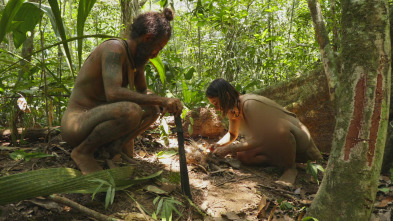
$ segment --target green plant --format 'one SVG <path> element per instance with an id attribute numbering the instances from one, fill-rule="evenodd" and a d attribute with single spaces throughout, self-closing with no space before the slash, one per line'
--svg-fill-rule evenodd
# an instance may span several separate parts
<path id="1" fill-rule="evenodd" d="M 160 159 L 168 158 L 173 156 L 177 154 L 178 153 L 177 151 L 173 149 L 168 149 L 170 150 L 166 150 L 160 151 L 161 152 L 157 153 L 157 157 Z"/>
<path id="2" fill-rule="evenodd" d="M 306 172 L 309 174 L 311 174 L 313 178 L 318 184 L 319 186 L 318 174 L 318 170 L 322 172 L 323 174 L 324 170 L 324 169 L 321 165 L 317 164 L 311 163 L 311 161 L 308 161 L 307 163 Z"/>
<path id="3" fill-rule="evenodd" d="M 279 203 L 279 206 L 281 210 L 290 210 L 294 208 L 294 206 L 292 204 L 287 201 L 281 200 L 283 199 L 279 199 L 277 202 Z"/>
<path id="4" fill-rule="evenodd" d="M 12 159 L 15 160 L 22 160 L 29 161 L 34 158 L 38 158 L 53 157 L 54 155 L 47 154 L 40 152 L 33 152 L 27 153 L 23 150 L 17 150 L 9 154 Z"/>
<path id="5" fill-rule="evenodd" d="M 114 180 L 112 176 L 109 176 L 109 182 L 101 179 L 96 178 L 91 180 L 92 182 L 96 182 L 99 183 L 92 196 L 92 200 L 93 200 L 97 192 L 98 192 L 103 188 L 107 187 L 105 202 L 105 210 L 111 204 L 113 204 L 115 195 L 116 187 L 115 181 Z"/>
<path id="6" fill-rule="evenodd" d="M 162 118 L 161 121 L 161 125 L 160 123 L 159 130 L 161 135 L 161 139 L 163 139 L 165 143 L 165 145 L 169 146 L 169 127 L 167 123 L 165 118 Z"/>
<path id="7" fill-rule="evenodd" d="M 313 217 L 305 217 L 300 221 L 317 221 L 319 220 Z"/>
<path id="8" fill-rule="evenodd" d="M 179 216 L 183 216 L 182 215 L 175 206 L 178 205 L 183 206 L 183 204 L 172 197 L 167 197 L 157 196 L 153 201 L 153 205 L 157 205 L 157 208 L 155 212 L 153 212 L 152 217 L 156 219 L 159 215 L 162 221 L 172 221 L 173 215 L 173 211 L 175 211 Z"/>
<path id="9" fill-rule="evenodd" d="M 194 120 L 191 116 L 189 117 L 190 123 L 188 126 L 188 132 L 191 136 L 193 132 L 193 130 Z"/>

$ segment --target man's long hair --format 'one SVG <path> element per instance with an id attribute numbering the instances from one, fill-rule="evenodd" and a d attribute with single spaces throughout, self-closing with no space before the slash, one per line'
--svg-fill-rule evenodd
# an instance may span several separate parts
<path id="1" fill-rule="evenodd" d="M 225 115 L 229 112 L 228 111 L 234 109 L 235 105 L 239 105 L 239 98 L 240 94 L 239 93 L 230 83 L 225 80 L 221 78 L 218 78 L 213 81 L 208 87 L 206 91 L 206 96 L 210 98 L 214 98 L 216 97 L 220 100 L 220 105 L 224 115 Z"/>
<path id="2" fill-rule="evenodd" d="M 153 34 L 153 42 L 160 40 L 164 37 L 170 38 L 171 34 L 171 28 L 170 21 L 172 21 L 174 17 L 172 10 L 168 8 L 164 8 L 163 13 L 155 12 L 147 12 L 140 15 L 135 18 L 131 27 L 130 38 L 132 39 L 136 39 L 147 34 Z"/>

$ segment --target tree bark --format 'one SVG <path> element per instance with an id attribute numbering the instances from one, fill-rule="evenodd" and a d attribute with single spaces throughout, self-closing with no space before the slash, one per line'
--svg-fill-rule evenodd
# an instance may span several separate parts
<path id="1" fill-rule="evenodd" d="M 319 1 L 315 0 L 308 0 L 308 4 L 311 14 L 313 22 L 317 40 L 320 47 L 320 51 L 322 60 L 324 65 L 325 72 L 327 77 L 330 94 L 330 99 L 334 101 L 334 93 L 336 85 L 337 79 L 337 65 L 333 50 L 329 40 L 328 34 L 326 30 L 320 6 Z"/>
<path id="2" fill-rule="evenodd" d="M 322 220 L 369 220 L 376 195 L 386 136 L 391 81 L 390 76 L 390 39 L 388 15 L 388 0 L 360 0 L 356 1 L 342 0 L 342 38 L 341 53 L 342 61 L 341 72 L 338 76 L 334 70 L 335 64 L 324 63 L 333 76 L 328 76 L 335 90 L 334 97 L 336 108 L 336 124 L 333 137 L 332 149 L 323 181 L 315 198 L 306 215 Z M 310 6 L 311 12 L 315 18 L 315 10 Z M 309 0 L 309 5 L 316 4 L 318 2 Z M 331 48 L 331 46 L 325 45 L 320 48 Z M 322 54 L 323 59 L 330 58 Z M 321 49 L 321 53 L 329 51 Z M 315 25 L 316 33 L 319 26 Z"/>
<path id="3" fill-rule="evenodd" d="M 393 101 L 392 90 L 391 92 L 390 101 L 389 116 L 389 120 L 388 129 L 385 148 L 384 153 L 383 162 L 381 170 L 381 174 L 386 175 L 391 175 L 390 170 L 392 168 L 393 160 Z M 390 9 L 390 14 L 389 18 L 390 22 L 390 33 L 393 33 L 393 6 L 390 6 L 389 11 Z M 391 48 L 393 48 L 393 42 L 392 35 L 390 36 L 391 44 Z M 393 82 L 391 82 L 391 89 L 393 85 Z M 391 71 L 392 69 L 393 67 L 391 67 Z"/>
<path id="4" fill-rule="evenodd" d="M 141 0 L 143 1 L 135 0 L 120 0 L 121 12 L 121 21 L 124 26 L 125 29 L 121 31 L 121 32 L 120 36 L 124 38 L 128 38 L 130 34 L 130 27 L 133 21 L 133 19 L 137 17 L 141 12 L 141 7 L 148 1 L 146 0 Z"/>

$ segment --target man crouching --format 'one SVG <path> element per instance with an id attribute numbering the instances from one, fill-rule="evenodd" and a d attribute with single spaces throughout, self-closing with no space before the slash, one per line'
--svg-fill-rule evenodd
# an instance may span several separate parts
<path id="1" fill-rule="evenodd" d="M 68 105 L 61 122 L 61 133 L 64 140 L 74 147 L 71 157 L 83 174 L 89 174 L 103 169 L 94 158 L 94 152 L 101 146 L 112 146 L 116 151 L 121 151 L 132 158 L 134 143 L 134 138 L 143 132 L 158 118 L 161 106 L 163 111 L 180 115 L 182 111 L 182 105 L 179 99 L 161 97 L 148 92 L 146 80 L 144 73 L 145 65 L 149 59 L 156 57 L 160 51 L 167 43 L 171 35 L 171 27 L 170 22 L 174 18 L 171 10 L 167 8 L 161 13 L 155 12 L 149 12 L 139 15 L 133 22 L 128 40 L 110 39 L 100 44 L 89 56 L 84 63 L 78 74 Z"/>

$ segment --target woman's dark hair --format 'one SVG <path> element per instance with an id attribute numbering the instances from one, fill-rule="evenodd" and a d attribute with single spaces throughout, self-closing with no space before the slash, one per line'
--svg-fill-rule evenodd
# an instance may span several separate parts
<path id="1" fill-rule="evenodd" d="M 219 99 L 221 108 L 224 114 L 228 113 L 227 112 L 235 107 L 235 105 L 238 105 L 239 96 L 239 92 L 228 82 L 222 78 L 218 78 L 213 81 L 208 87 L 206 91 L 206 96 L 210 98 L 212 98 L 216 97 Z"/>
<path id="2" fill-rule="evenodd" d="M 152 34 L 153 38 L 152 39 L 153 42 L 160 40 L 164 37 L 171 38 L 171 28 L 170 21 L 172 21 L 174 16 L 172 10 L 168 8 L 164 8 L 163 13 L 155 12 L 147 12 L 140 15 L 135 18 L 131 26 L 130 39 L 136 39 L 147 34 Z"/>

